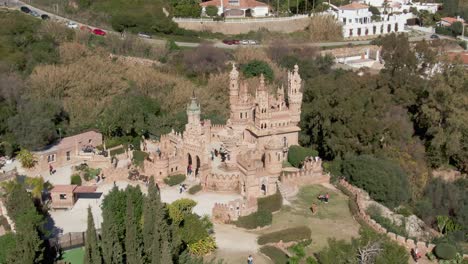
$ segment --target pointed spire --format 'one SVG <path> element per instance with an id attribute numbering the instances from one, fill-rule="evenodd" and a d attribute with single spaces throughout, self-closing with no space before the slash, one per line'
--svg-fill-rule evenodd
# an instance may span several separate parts
<path id="1" fill-rule="evenodd" d="M 239 75 L 239 73 L 236 67 L 235 62 L 232 62 L 232 69 L 230 73 L 230 78 L 233 79 L 238 79 Z"/>
<path id="2" fill-rule="evenodd" d="M 260 85 L 258 90 L 261 91 L 262 91 L 266 90 L 265 83 L 265 79 L 263 73 L 260 75 Z"/>

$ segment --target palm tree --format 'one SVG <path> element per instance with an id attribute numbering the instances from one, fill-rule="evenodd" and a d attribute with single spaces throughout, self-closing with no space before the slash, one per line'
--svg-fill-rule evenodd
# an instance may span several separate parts
<path id="1" fill-rule="evenodd" d="M 42 192 L 44 188 L 44 180 L 41 175 L 38 177 L 28 177 L 26 180 L 26 184 L 30 186 L 32 190 L 31 191 L 32 196 L 37 199 L 41 200 L 42 196 Z"/>

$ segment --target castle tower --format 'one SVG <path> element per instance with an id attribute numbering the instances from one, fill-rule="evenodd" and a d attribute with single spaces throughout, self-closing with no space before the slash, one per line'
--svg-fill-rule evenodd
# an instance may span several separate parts
<path id="1" fill-rule="evenodd" d="M 283 142 L 281 142 L 280 138 L 275 135 L 270 140 L 265 146 L 265 166 L 266 170 L 272 174 L 280 174 L 282 170 L 283 156 L 282 149 L 283 151 Z"/>
<path id="2" fill-rule="evenodd" d="M 201 135 L 202 133 L 202 129 L 200 121 L 200 115 L 201 113 L 200 106 L 195 96 L 194 91 L 192 95 L 191 101 L 187 106 L 187 112 L 188 122 L 186 126 L 185 132 L 188 133 L 187 132 L 193 135 Z"/>
<path id="3" fill-rule="evenodd" d="M 261 74 L 260 79 L 260 84 L 256 91 L 256 97 L 255 120 L 255 126 L 259 129 L 264 129 L 268 128 L 269 122 L 269 95 L 267 89 L 265 85 L 265 80 L 263 74 Z"/>
<path id="4" fill-rule="evenodd" d="M 231 108 L 232 108 L 232 106 L 236 104 L 238 99 L 239 93 L 239 73 L 234 63 L 232 65 L 232 69 L 230 73 L 229 95 L 229 99 Z"/>
<path id="5" fill-rule="evenodd" d="M 288 72 L 288 100 L 289 108 L 291 116 L 291 121 L 296 125 L 300 122 L 301 108 L 303 95 L 300 89 L 301 89 L 302 81 L 298 71 L 300 70 L 297 64 L 294 67 L 293 72 Z"/>

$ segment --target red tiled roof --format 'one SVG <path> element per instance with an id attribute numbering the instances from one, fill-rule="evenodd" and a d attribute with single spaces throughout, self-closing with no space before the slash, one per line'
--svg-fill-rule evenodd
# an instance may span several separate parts
<path id="1" fill-rule="evenodd" d="M 97 188 L 96 186 L 79 186 L 72 192 L 77 193 L 92 193 L 96 192 Z"/>
<path id="2" fill-rule="evenodd" d="M 352 2 L 352 3 L 347 5 L 341 6 L 338 8 L 341 10 L 351 10 L 364 9 L 368 9 L 369 7 L 369 6 L 356 2 Z"/>
<path id="3" fill-rule="evenodd" d="M 215 6 L 220 7 L 221 5 L 221 1 L 223 1 L 223 4 L 224 8 L 248 8 L 261 7 L 259 6 L 265 7 L 269 5 L 255 0 L 239 0 L 239 5 L 235 5 L 229 4 L 229 0 L 212 0 L 210 1 L 200 3 L 200 5 L 205 7 L 208 6 Z"/>
<path id="4" fill-rule="evenodd" d="M 55 185 L 53 189 L 49 192 L 54 193 L 58 193 L 56 192 L 63 193 L 72 193 L 77 187 L 77 185 Z"/>
<path id="5" fill-rule="evenodd" d="M 456 61 L 460 60 L 464 65 L 468 65 L 468 52 L 450 52 L 446 54 L 451 61 Z"/>
<path id="6" fill-rule="evenodd" d="M 441 17 L 441 21 L 443 21 L 451 24 L 458 21 L 463 22 L 465 21 L 462 19 L 458 20 L 457 18 L 451 17 L 443 17 L 442 19 Z"/>

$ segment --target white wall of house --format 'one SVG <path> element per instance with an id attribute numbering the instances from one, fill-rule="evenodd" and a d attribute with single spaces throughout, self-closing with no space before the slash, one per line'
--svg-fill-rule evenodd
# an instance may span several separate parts
<path id="1" fill-rule="evenodd" d="M 269 15 L 269 8 L 265 6 L 260 6 L 252 9 L 252 16 L 255 17 L 264 17 Z"/>

